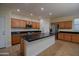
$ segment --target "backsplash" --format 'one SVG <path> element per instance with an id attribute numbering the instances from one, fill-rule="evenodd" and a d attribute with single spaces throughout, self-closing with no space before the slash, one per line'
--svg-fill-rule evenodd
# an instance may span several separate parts
<path id="1" fill-rule="evenodd" d="M 11 31 L 12 32 L 24 31 L 40 31 L 40 29 L 16 29 L 12 28 Z"/>

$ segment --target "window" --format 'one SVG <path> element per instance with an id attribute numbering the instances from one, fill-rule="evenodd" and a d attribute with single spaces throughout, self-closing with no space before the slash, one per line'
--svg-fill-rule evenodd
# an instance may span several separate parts
<path id="1" fill-rule="evenodd" d="M 73 25 L 73 29 L 76 30 L 78 30 L 79 32 L 79 18 L 75 18 L 77 19 L 74 19 Z"/>

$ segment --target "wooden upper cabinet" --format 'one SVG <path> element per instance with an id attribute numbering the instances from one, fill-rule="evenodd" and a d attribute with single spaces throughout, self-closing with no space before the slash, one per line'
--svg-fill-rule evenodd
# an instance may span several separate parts
<path id="1" fill-rule="evenodd" d="M 11 19 L 11 27 L 13 28 L 21 26 L 19 25 L 20 23 L 20 21 L 16 19 L 12 18 Z"/>
<path id="2" fill-rule="evenodd" d="M 32 22 L 32 28 L 35 29 L 40 29 L 40 23 L 38 22 Z"/>
<path id="3" fill-rule="evenodd" d="M 55 23 L 59 25 L 59 29 L 72 29 L 72 21 L 61 21 L 63 22 L 59 22 Z"/>
<path id="4" fill-rule="evenodd" d="M 32 22 L 32 28 L 35 29 L 37 28 L 37 23 L 36 22 Z"/>
<path id="5" fill-rule="evenodd" d="M 14 28 L 26 28 L 26 26 L 29 26 L 27 25 L 32 24 L 32 28 L 35 29 L 39 29 L 40 27 L 40 23 L 38 22 L 27 21 L 18 19 L 12 18 L 11 19 L 11 27 Z"/>
<path id="6" fill-rule="evenodd" d="M 72 29 L 72 21 L 65 21 L 64 24 L 64 28 L 67 29 Z"/>
<path id="7" fill-rule="evenodd" d="M 21 28 L 25 28 L 26 26 L 26 21 L 22 20 L 20 20 L 20 26 Z"/>
<path id="8" fill-rule="evenodd" d="M 64 22 L 59 22 L 58 25 L 59 23 L 59 27 L 60 29 L 64 29 Z"/>
<path id="9" fill-rule="evenodd" d="M 78 42 L 79 44 L 79 34 L 72 34 L 72 42 Z"/>
<path id="10" fill-rule="evenodd" d="M 40 29 L 40 23 L 38 22 L 35 24 L 37 25 L 37 29 Z"/>
<path id="11" fill-rule="evenodd" d="M 26 24 L 26 21 L 18 19 L 12 18 L 11 19 L 11 27 L 14 28 L 25 28 Z"/>

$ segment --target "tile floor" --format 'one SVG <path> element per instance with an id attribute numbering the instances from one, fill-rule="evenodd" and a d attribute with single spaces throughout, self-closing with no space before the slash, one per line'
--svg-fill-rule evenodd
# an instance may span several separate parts
<path id="1" fill-rule="evenodd" d="M 62 40 L 56 40 L 56 43 L 48 48 L 48 49 L 47 49 L 38 55 L 38 56 L 79 56 L 79 44 L 76 43 L 72 43 L 72 42 L 66 42 L 66 41 L 62 41 Z M 5 49 L 3 48 L 3 49 L 0 49 L 0 53 L 4 52 L 5 54 L 4 55 L 7 55 L 7 56 L 19 56 L 20 55 L 20 50 L 19 50 L 20 46 L 19 45 L 15 45 L 16 46 L 10 47 Z M 8 52 L 8 53 L 7 53 Z M 3 55 L 3 54 L 2 54 Z"/>
<path id="2" fill-rule="evenodd" d="M 56 43 L 41 53 L 40 52 L 39 56 L 79 56 L 79 44 L 65 41 L 60 40 L 56 40 Z"/>
<path id="3" fill-rule="evenodd" d="M 15 45 L 11 47 L 5 48 L 1 48 L 0 51 L 0 56 L 20 56 L 20 44 L 16 44 L 18 45 Z"/>

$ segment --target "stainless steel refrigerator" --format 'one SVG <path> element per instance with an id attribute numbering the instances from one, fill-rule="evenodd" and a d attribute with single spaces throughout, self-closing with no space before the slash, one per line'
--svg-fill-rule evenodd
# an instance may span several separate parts
<path id="1" fill-rule="evenodd" d="M 50 27 L 50 33 L 54 34 L 58 34 L 59 26 L 57 24 L 53 23 L 52 23 Z"/>

